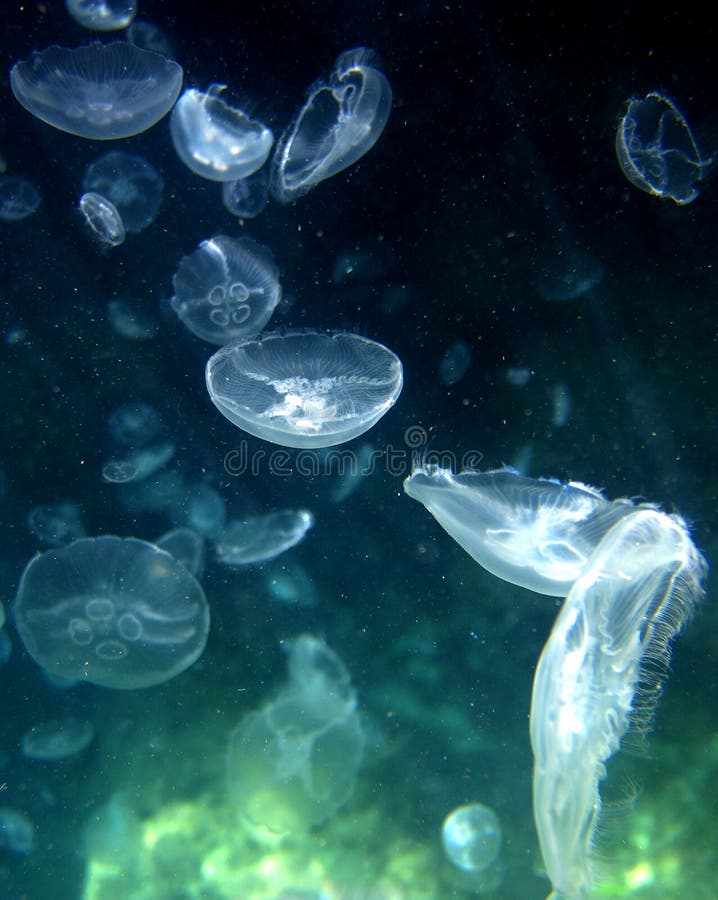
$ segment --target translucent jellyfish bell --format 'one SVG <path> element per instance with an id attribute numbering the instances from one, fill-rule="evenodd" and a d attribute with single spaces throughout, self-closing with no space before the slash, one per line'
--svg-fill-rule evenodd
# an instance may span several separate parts
<path id="1" fill-rule="evenodd" d="M 64 719 L 46 722 L 34 725 L 25 733 L 21 741 L 21 751 L 23 755 L 29 758 L 46 761 L 63 759 L 81 752 L 93 740 L 95 733 L 94 727 L 90 722 L 73 717 L 68 717 Z"/>
<path id="2" fill-rule="evenodd" d="M 136 14 L 137 8 L 137 0 L 64 0 L 67 10 L 71 17 L 80 25 L 90 30 L 101 31 L 112 31 L 127 28 L 132 22 Z"/>
<path id="3" fill-rule="evenodd" d="M 177 63 L 151 51 L 144 50 L 124 41 L 107 44 L 94 43 L 74 49 L 52 46 L 43 51 L 33 53 L 29 60 L 16 62 L 10 72 L 11 87 L 16 98 L 25 109 L 44 122 L 60 130 L 88 139 L 105 140 L 129 137 L 147 130 L 166 114 L 174 104 L 181 90 L 183 71 Z"/>
<path id="4" fill-rule="evenodd" d="M 206 383 L 210 397 L 222 414 L 238 427 L 262 439 L 288 447 L 307 448 L 329 447 L 350 440 L 370 429 L 395 403 L 402 389 L 403 372 L 400 360 L 385 346 L 358 335 L 342 332 L 304 331 L 268 334 L 224 347 L 210 358 L 206 367 Z"/>
<path id="5" fill-rule="evenodd" d="M 447 816 L 442 827 L 442 842 L 446 855 L 455 866 L 467 872 L 479 872 L 489 867 L 496 859 L 500 851 L 502 840 L 502 832 L 498 818 L 492 809 L 480 803 L 474 803 L 457 807 Z"/>
<path id="6" fill-rule="evenodd" d="M 271 191 L 279 201 L 288 202 L 302 195 L 322 181 L 350 166 L 371 149 L 383 131 L 391 109 L 392 92 L 388 81 L 381 71 L 372 64 L 374 57 L 373 51 L 360 47 L 341 54 L 337 60 L 328 81 L 320 81 L 311 88 L 306 102 L 294 122 L 280 140 L 272 160 Z"/>
<path id="7" fill-rule="evenodd" d="M 619 164 L 627 179 L 638 188 L 652 195 L 670 199 L 680 205 L 687 205 L 699 195 L 699 186 L 712 160 L 702 158 L 689 124 L 671 100 L 661 93 L 651 92 L 644 97 L 631 99 L 618 127 L 615 145 Z"/>
<path id="8" fill-rule="evenodd" d="M 37 190 L 29 181 L 22 177 L 10 175 L 2 175 L 0 179 L 0 221 L 7 222 L 14 222 L 23 220 L 35 212 L 40 205 L 40 196 Z"/>
<path id="9" fill-rule="evenodd" d="M 122 151 L 110 151 L 91 163 L 85 171 L 82 186 L 83 190 L 95 192 L 109 200 L 116 208 L 127 232 L 134 233 L 140 232 L 153 222 L 160 207 L 164 185 L 163 179 L 150 163 L 139 156 Z"/>
<path id="10" fill-rule="evenodd" d="M 244 566 L 266 561 L 274 558 L 299 543 L 314 523 L 314 516 L 309 510 L 283 510 L 263 516 L 245 520 L 230 522 L 215 546 L 218 560 L 227 566 Z"/>
<path id="11" fill-rule="evenodd" d="M 481 565 L 493 574 L 512 583 L 543 594 L 561 597 L 566 595 L 577 578 L 586 570 L 591 554 L 607 530 L 618 520 L 635 509 L 627 502 L 608 502 L 597 490 L 576 482 L 562 483 L 554 480 L 526 478 L 509 469 L 482 472 L 468 471 L 457 474 L 435 466 L 417 467 L 403 485 L 406 493 L 423 504 L 449 534 Z"/>
<path id="12" fill-rule="evenodd" d="M 247 115 L 244 111 L 228 105 L 219 95 L 227 86 L 213 84 L 205 94 L 195 89 L 189 89 L 184 92 L 173 109 L 170 122 L 172 139 L 176 151 L 182 161 L 195 173 L 209 180 L 225 182 L 247 177 L 261 168 L 268 156 L 273 143 L 273 135 L 270 129 Z"/>
<path id="13" fill-rule="evenodd" d="M 241 337 L 257 334 L 269 320 L 281 297 L 278 270 L 268 249 L 249 238 L 235 239 L 220 235 L 201 242 L 198 249 L 181 260 L 173 281 L 175 293 L 170 302 L 175 313 L 194 334 L 204 340 L 217 344 L 223 344 Z"/>
<path id="14" fill-rule="evenodd" d="M 185 566 L 157 546 L 140 540 L 107 536 L 77 540 L 69 546 L 35 556 L 24 570 L 17 593 L 15 613 L 17 629 L 32 659 L 52 674 L 118 689 L 144 688 L 167 681 L 195 662 L 205 648 L 209 624 L 209 609 L 202 588 Z"/>

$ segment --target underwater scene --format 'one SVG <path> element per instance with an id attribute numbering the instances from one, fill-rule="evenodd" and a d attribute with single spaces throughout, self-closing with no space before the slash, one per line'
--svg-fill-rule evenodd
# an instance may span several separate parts
<path id="1" fill-rule="evenodd" d="M 165 0 L 32 0 L 3 10 L 0 131 L 0 685 L 0 900 L 624 900 L 714 900 L 718 873 L 718 615 L 713 564 L 718 548 L 718 316 L 718 126 L 713 75 L 716 17 L 693 10 L 577 9 L 571 14 L 545 4 L 298 0 L 199 5 Z"/>

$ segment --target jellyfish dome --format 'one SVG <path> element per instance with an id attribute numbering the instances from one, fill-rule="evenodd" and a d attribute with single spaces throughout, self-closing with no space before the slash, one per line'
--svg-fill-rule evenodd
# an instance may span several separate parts
<path id="1" fill-rule="evenodd" d="M 618 162 L 626 178 L 635 186 L 652 195 L 672 200 L 679 205 L 685 205 L 693 201 L 700 193 L 700 184 L 712 160 L 703 158 L 690 127 L 682 113 L 669 98 L 659 92 L 650 92 L 644 97 L 630 99 L 626 111 L 619 123 L 615 143 Z"/>
<path id="2" fill-rule="evenodd" d="M 229 106 L 219 95 L 227 86 L 213 84 L 205 94 L 195 89 L 189 89 L 184 92 L 173 109 L 170 122 L 173 143 L 178 156 L 192 171 L 208 180 L 226 182 L 247 177 L 261 168 L 268 156 L 273 143 L 273 132 L 261 123 L 250 118 L 243 110 Z"/>
<path id="3" fill-rule="evenodd" d="M 556 480 L 527 478 L 508 468 L 485 472 L 467 471 L 456 474 L 436 466 L 417 466 L 404 483 L 406 493 L 423 504 L 449 534 L 483 567 L 500 578 L 542 594 L 565 597 L 575 581 L 587 568 L 594 549 L 611 526 L 636 508 L 626 501 L 609 502 L 599 491 L 577 482 L 562 483 Z"/>
<path id="4" fill-rule="evenodd" d="M 83 179 L 82 187 L 84 192 L 96 192 L 111 202 L 118 211 L 127 232 L 137 233 L 149 226 L 154 220 L 160 207 L 164 185 L 163 179 L 150 163 L 139 156 L 121 151 L 110 151 L 96 160 L 87 167 Z"/>
<path id="5" fill-rule="evenodd" d="M 80 196 L 79 207 L 91 235 L 102 245 L 106 247 L 113 247 L 118 246 L 124 242 L 126 235 L 126 230 L 121 215 L 113 203 L 105 197 L 95 191 L 89 191 Z"/>
<path id="6" fill-rule="evenodd" d="M 500 823 L 494 811 L 481 803 L 472 803 L 455 808 L 445 819 L 442 826 L 442 841 L 445 853 L 451 862 L 460 869 L 469 872 L 476 872 L 485 870 L 495 861 L 501 848 L 502 834 Z"/>
<path id="7" fill-rule="evenodd" d="M 380 136 L 387 122 L 392 102 L 392 92 L 388 80 L 373 63 L 374 55 L 370 49 L 360 47 L 342 53 L 337 59 L 329 79 L 312 85 L 306 102 L 294 122 L 280 140 L 272 160 L 271 190 L 276 199 L 286 203 L 304 194 L 322 181 L 350 166 L 371 149 Z"/>
<path id="8" fill-rule="evenodd" d="M 132 22 L 136 14 L 137 8 L 137 0 L 65 0 L 65 4 L 69 14 L 78 24 L 90 30 L 103 31 L 112 31 L 127 28 Z"/>
<path id="9" fill-rule="evenodd" d="M 209 626 L 209 610 L 203 589 L 183 564 L 157 546 L 138 539 L 106 536 L 78 540 L 70 545 L 34 556 L 23 572 L 17 594 L 15 613 L 18 632 L 32 658 L 51 674 L 117 689 L 143 688 L 165 682 L 189 667 L 204 652 Z"/>
<path id="10" fill-rule="evenodd" d="M 57 129 L 88 139 L 105 140 L 129 137 L 147 131 L 172 108 L 181 90 L 183 71 L 177 63 L 149 50 L 144 50 L 126 42 L 115 42 L 107 44 L 93 43 L 72 50 L 54 45 L 40 52 L 34 52 L 30 59 L 17 62 L 10 71 L 11 88 L 18 102 L 33 115 Z"/>
<path id="11" fill-rule="evenodd" d="M 319 332 L 309 330 L 265 335 L 224 347 L 210 358 L 206 367 L 206 384 L 211 399 L 223 415 L 240 428 L 257 437 L 288 447 L 305 448 L 327 447 L 351 440 L 371 428 L 395 403 L 402 389 L 403 371 L 399 358 L 383 345 L 358 335 L 344 332 Z"/>
<path id="12" fill-rule="evenodd" d="M 174 311 L 191 332 L 202 339 L 215 344 L 224 344 L 239 338 L 257 334 L 269 320 L 281 297 L 278 270 L 268 249 L 249 238 L 235 239 L 220 235 L 202 242 L 197 250 L 182 259 L 173 280 L 175 293 L 170 303 Z"/>
<path id="13" fill-rule="evenodd" d="M 26 179 L 20 176 L 2 175 L 0 179 L 0 221 L 9 222 L 21 221 L 34 213 L 40 204 L 40 195 L 36 188 Z"/>

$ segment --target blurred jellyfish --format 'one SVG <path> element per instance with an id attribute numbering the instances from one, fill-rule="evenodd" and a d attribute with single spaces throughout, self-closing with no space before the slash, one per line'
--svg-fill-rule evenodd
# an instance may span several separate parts
<path id="1" fill-rule="evenodd" d="M 106 198 L 95 192 L 86 192 L 80 197 L 79 207 L 90 232 L 103 246 L 110 247 L 118 246 L 124 242 L 126 234 L 122 219 L 116 207 Z"/>
<path id="2" fill-rule="evenodd" d="M 231 214 L 241 219 L 251 219 L 257 217 L 267 205 L 269 197 L 269 181 L 266 168 L 262 168 L 250 176 L 226 182 L 222 186 L 222 200 L 225 207 Z"/>
<path id="3" fill-rule="evenodd" d="M 63 759 L 76 754 L 80 752 L 88 746 L 94 738 L 95 732 L 93 725 L 88 721 L 71 717 L 34 725 L 24 734 L 21 740 L 21 751 L 24 756 L 34 759 L 47 761 Z"/>
<path id="4" fill-rule="evenodd" d="M 166 114 L 174 104 L 181 90 L 183 71 L 177 63 L 160 55 L 125 42 L 114 42 L 108 44 L 94 43 L 74 49 L 52 46 L 41 52 L 34 52 L 29 60 L 16 62 L 10 72 L 11 87 L 16 98 L 26 110 L 44 122 L 60 130 L 88 139 L 103 140 L 129 137 L 147 130 Z"/>
<path id="5" fill-rule="evenodd" d="M 455 808 L 445 819 L 442 828 L 442 841 L 445 852 L 451 863 L 463 870 L 473 872 L 486 869 L 495 861 L 501 848 L 502 834 L 498 818 L 492 809 L 480 803 L 473 803 Z"/>
<path id="6" fill-rule="evenodd" d="M 373 472 L 376 460 L 374 446 L 369 443 L 362 443 L 355 452 L 352 452 L 348 457 L 343 455 L 339 459 L 339 469 L 329 491 L 329 498 L 332 503 L 338 504 L 342 503 L 358 490 L 367 477 Z M 333 468 L 331 454 L 338 452 L 329 450 L 325 464 L 329 469 Z"/>
<path id="7" fill-rule="evenodd" d="M 171 555 L 152 544 L 136 539 L 107 536 L 79 540 L 68 546 L 35 556 L 24 569 L 16 597 L 15 618 L 19 635 L 33 659 L 49 672 L 116 689 L 144 688 L 161 683 L 181 673 L 199 658 L 205 647 L 209 625 L 209 610 L 203 589 L 186 568 Z"/>
<path id="8" fill-rule="evenodd" d="M 24 813 L 8 807 L 0 807 L 0 847 L 19 854 L 25 854 L 30 852 L 34 849 L 35 841 L 35 829 L 33 823 Z"/>
<path id="9" fill-rule="evenodd" d="M 111 31 L 123 29 L 130 25 L 136 14 L 137 8 L 136 0 L 65 0 L 67 11 L 76 23 L 90 30 L 99 31 Z"/>
<path id="10" fill-rule="evenodd" d="M 176 523 L 185 525 L 207 538 L 214 539 L 219 538 L 223 531 L 226 522 L 227 512 L 225 500 L 214 488 L 207 484 L 199 483 L 192 486 L 184 492 L 173 512 L 173 518 Z"/>
<path id="11" fill-rule="evenodd" d="M 117 210 L 127 232 L 136 233 L 148 227 L 155 219 L 161 203 L 164 186 L 164 181 L 154 167 L 140 156 L 121 151 L 110 151 L 93 162 L 86 168 L 82 184 L 83 191 L 96 192 L 111 202 Z"/>
<path id="12" fill-rule="evenodd" d="M 223 344 L 241 337 L 257 334 L 269 320 L 282 295 L 277 271 L 269 249 L 248 238 L 235 239 L 220 235 L 202 242 L 197 250 L 182 259 L 173 280 L 175 294 L 171 300 L 173 310 L 194 335 L 212 343 Z"/>
<path id="13" fill-rule="evenodd" d="M 173 144 L 180 159 L 195 173 L 209 180 L 225 182 L 248 177 L 262 167 L 269 154 L 273 141 L 271 130 L 239 109 L 228 105 L 219 95 L 227 85 L 212 84 L 206 93 L 193 89 L 186 89 L 173 108 L 170 122 Z"/>
<path id="14" fill-rule="evenodd" d="M 255 518 L 230 522 L 225 529 L 221 537 L 215 544 L 215 548 L 218 561 L 229 566 L 243 566 L 264 562 L 274 558 L 299 543 L 314 524 L 314 516 L 309 510 L 283 510 Z"/>
<path id="15" fill-rule="evenodd" d="M 281 138 L 272 159 L 271 192 L 280 202 L 289 202 L 306 193 L 322 181 L 350 166 L 370 150 L 382 133 L 390 112 L 392 96 L 389 82 L 374 64 L 374 53 L 370 50 L 360 47 L 342 53 L 337 59 L 328 81 L 320 81 L 311 88 L 306 102 L 293 123 Z"/>
<path id="16" fill-rule="evenodd" d="M 151 51 L 168 57 L 173 55 L 172 48 L 169 38 L 153 23 L 149 21 L 135 18 L 127 30 L 126 38 L 129 42 L 142 49 Z"/>
<path id="17" fill-rule="evenodd" d="M 619 520 L 632 512 L 633 506 L 627 501 L 608 502 L 597 490 L 577 482 L 563 483 L 554 480 L 526 478 L 507 468 L 487 472 L 467 471 L 456 474 L 435 466 L 418 466 L 404 482 L 406 494 L 422 503 L 448 533 L 483 567 L 500 578 L 542 594 L 565 597 L 574 582 L 588 567 L 591 554 L 605 533 Z"/>
<path id="18" fill-rule="evenodd" d="M 271 566 L 266 570 L 264 580 L 265 586 L 270 597 L 274 601 L 289 606 L 307 608 L 315 607 L 319 601 L 318 593 L 313 581 L 302 565 L 290 562 Z"/>
<path id="19" fill-rule="evenodd" d="M 289 677 L 287 685 L 275 700 L 259 710 L 248 714 L 230 736 L 228 755 L 229 786 L 232 796 L 250 821 L 279 833 L 302 831 L 329 818 L 351 797 L 363 753 L 364 735 L 356 708 L 356 695 L 346 668 L 340 658 L 322 641 L 309 635 L 304 635 L 289 643 Z"/>
<path id="20" fill-rule="evenodd" d="M 124 403 L 112 411 L 108 418 L 108 428 L 112 440 L 123 447 L 135 448 L 147 445 L 159 434 L 161 427 L 161 420 L 158 412 L 149 404 L 142 402 Z"/>
<path id="21" fill-rule="evenodd" d="M 59 547 L 84 536 L 86 532 L 82 519 L 80 506 L 71 502 L 66 501 L 51 505 L 45 505 L 34 507 L 28 515 L 28 526 L 31 532 L 42 545 L 49 547 Z"/>
<path id="22" fill-rule="evenodd" d="M 118 497 L 120 504 L 126 512 L 134 516 L 147 512 L 162 513 L 169 513 L 174 510 L 181 501 L 187 486 L 181 474 L 175 470 L 166 470 L 158 473 L 153 478 L 138 482 L 130 482 L 118 486 Z"/>
<path id="23" fill-rule="evenodd" d="M 555 427 L 564 427 L 568 422 L 570 418 L 573 406 L 573 400 L 570 391 L 564 382 L 558 382 L 551 387 L 551 424 Z"/>
<path id="24" fill-rule="evenodd" d="M 40 205 L 40 196 L 37 190 L 29 181 L 22 177 L 10 175 L 1 175 L 0 180 L 0 221 L 9 222 L 21 221 L 34 213 Z"/>
<path id="25" fill-rule="evenodd" d="M 362 244 L 358 243 L 349 248 L 343 250 L 337 255 L 332 270 L 332 280 L 337 284 L 345 284 L 351 282 L 361 282 L 376 281 L 384 277 L 389 270 L 393 253 L 384 245 L 374 241 L 374 245 L 369 249 L 363 249 Z M 363 242 L 365 247 L 367 242 Z"/>
<path id="26" fill-rule="evenodd" d="M 512 387 L 521 388 L 526 386 L 529 382 L 534 374 L 529 367 L 522 366 L 510 366 L 506 369 L 505 376 L 507 381 Z"/>
<path id="27" fill-rule="evenodd" d="M 681 206 L 693 201 L 700 193 L 700 184 L 713 160 L 704 158 L 699 150 L 689 124 L 673 102 L 661 92 L 650 92 L 645 97 L 629 99 L 626 111 L 619 123 L 615 143 L 618 162 L 626 178 L 639 189 L 658 197 L 670 199 Z"/>
<path id="28" fill-rule="evenodd" d="M 439 374 L 441 382 L 446 386 L 452 386 L 462 380 L 469 368 L 471 361 L 471 352 L 465 341 L 457 340 L 449 346 L 442 357 L 439 366 Z"/>
<path id="29" fill-rule="evenodd" d="M 12 643 L 9 634 L 5 628 L 0 628 L 0 666 L 5 664 L 10 660 L 12 653 Z"/>
<path id="30" fill-rule="evenodd" d="M 180 527 L 166 532 L 155 541 L 156 545 L 167 552 L 184 565 L 196 579 L 201 578 L 204 569 L 205 549 L 203 536 L 190 528 Z"/>
<path id="31" fill-rule="evenodd" d="M 352 439 L 367 431 L 393 406 L 402 389 L 403 372 L 400 360 L 385 346 L 355 334 L 340 332 L 320 332 L 309 330 L 269 334 L 222 348 L 209 359 L 206 368 L 206 384 L 211 399 L 223 415 L 238 427 L 260 438 L 288 447 L 313 448 L 332 446 Z"/>
<path id="32" fill-rule="evenodd" d="M 108 460 L 102 467 L 102 477 L 104 481 L 111 483 L 123 483 L 143 480 L 154 474 L 164 467 L 174 457 L 176 449 L 175 444 L 171 441 L 158 441 L 158 442 L 131 450 L 124 458 Z"/>
<path id="33" fill-rule="evenodd" d="M 134 308 L 128 301 L 119 298 L 108 301 L 107 308 L 107 315 L 111 326 L 118 335 L 128 340 L 139 341 L 151 340 L 158 335 L 158 324 L 142 311 Z"/>

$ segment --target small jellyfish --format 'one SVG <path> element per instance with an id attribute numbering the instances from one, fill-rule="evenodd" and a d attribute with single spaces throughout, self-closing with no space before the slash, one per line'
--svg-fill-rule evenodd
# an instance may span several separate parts
<path id="1" fill-rule="evenodd" d="M 7 807 L 0 807 L 0 847 L 19 854 L 25 854 L 30 852 L 34 849 L 35 841 L 35 829 L 33 823 L 23 812 Z"/>
<path id="2" fill-rule="evenodd" d="M 131 460 L 110 460 L 103 465 L 102 470 L 102 477 L 105 482 L 112 483 L 124 483 L 130 481 L 136 480 L 137 472 L 137 467 Z"/>
<path id="3" fill-rule="evenodd" d="M 293 123 L 281 138 L 272 159 L 271 192 L 280 202 L 289 202 L 306 193 L 322 181 L 336 174 L 354 163 L 372 148 L 380 136 L 388 119 L 392 100 L 392 92 L 388 80 L 375 65 L 373 51 L 360 47 L 342 53 L 337 59 L 328 81 L 320 81 L 310 89 L 306 102 Z"/>
<path id="4" fill-rule="evenodd" d="M 121 446 L 135 448 L 147 445 L 159 434 L 161 427 L 161 420 L 158 412 L 149 404 L 142 402 L 124 403 L 112 411 L 108 418 L 108 428 L 112 440 Z"/>
<path id="5" fill-rule="evenodd" d="M 332 503 L 338 504 L 342 503 L 355 493 L 359 488 L 374 471 L 376 462 L 376 452 L 374 446 L 369 443 L 364 443 L 348 457 L 344 456 L 340 457 L 339 470 L 329 490 L 329 498 Z M 332 464 L 331 455 L 326 462 L 331 470 Z M 336 452 L 329 450 L 329 454 Z"/>
<path id="6" fill-rule="evenodd" d="M 84 192 L 96 192 L 111 202 L 117 210 L 127 232 L 137 233 L 148 227 L 155 219 L 161 203 L 164 186 L 163 179 L 153 166 L 140 156 L 122 151 L 110 151 L 91 163 L 86 169 L 83 177 L 82 188 Z"/>
<path id="7" fill-rule="evenodd" d="M 244 566 L 264 562 L 274 558 L 299 543 L 314 524 L 314 515 L 308 510 L 283 510 L 263 516 L 229 523 L 220 538 L 214 545 L 218 561 L 229 566 Z"/>
<path id="8" fill-rule="evenodd" d="M 232 181 L 225 182 L 222 186 L 222 200 L 225 207 L 231 214 L 241 219 L 251 219 L 257 217 L 266 207 L 269 197 L 269 181 L 266 168 L 262 168 L 250 176 Z"/>
<path id="9" fill-rule="evenodd" d="M 262 167 L 268 156 L 273 143 L 273 135 L 270 129 L 241 110 L 227 104 L 219 95 L 227 86 L 213 84 L 205 94 L 195 89 L 186 89 L 173 108 L 170 121 L 172 140 L 178 156 L 192 171 L 208 180 L 226 182 L 248 177 Z"/>
<path id="10" fill-rule="evenodd" d="M 303 566 L 296 563 L 288 562 L 268 567 L 265 571 L 265 586 L 271 600 L 291 607 L 310 608 L 316 606 L 320 600 L 315 584 Z"/>
<path id="11" fill-rule="evenodd" d="M 289 643 L 288 682 L 276 699 L 257 711 L 248 714 L 230 736 L 228 754 L 229 791 L 247 819 L 278 833 L 303 831 L 331 817 L 352 795 L 364 747 L 364 735 L 356 707 L 356 695 L 344 663 L 324 642 L 309 635 L 304 635 Z"/>
<path id="12" fill-rule="evenodd" d="M 442 841 L 445 853 L 452 864 L 467 872 L 478 872 L 487 869 L 496 859 L 500 851 L 502 840 L 502 832 L 498 818 L 492 809 L 480 803 L 474 803 L 457 807 L 447 816 L 442 825 Z"/>
<path id="13" fill-rule="evenodd" d="M 143 480 L 154 474 L 164 467 L 174 457 L 176 448 L 172 441 L 159 441 L 155 443 L 131 450 L 125 458 L 109 460 L 102 466 L 102 477 L 106 482 L 117 483 L 135 482 Z"/>
<path id="14" fill-rule="evenodd" d="M 24 734 L 21 740 L 21 751 L 24 756 L 34 759 L 47 761 L 63 759 L 75 755 L 87 747 L 93 739 L 95 733 L 93 725 L 88 721 L 72 717 L 34 725 Z"/>
<path id="15" fill-rule="evenodd" d="M 179 524 L 186 525 L 206 538 L 213 539 L 219 538 L 224 529 L 227 516 L 227 507 L 224 499 L 217 490 L 206 484 L 198 483 L 188 488 L 183 494 L 173 513 L 173 520 Z"/>
<path id="16" fill-rule="evenodd" d="M 609 502 L 595 489 L 576 482 L 564 484 L 556 480 L 526 478 L 507 468 L 487 472 L 467 471 L 456 474 L 435 466 L 418 466 L 404 482 L 405 493 L 423 504 L 445 530 L 482 566 L 497 577 L 539 593 L 560 597 L 566 596 L 575 580 L 585 571 L 597 543 L 614 523 L 631 512 L 634 507 L 627 501 Z"/>
<path id="17" fill-rule="evenodd" d="M 358 335 L 344 332 L 322 332 L 306 330 L 267 334 L 222 348 L 209 359 L 206 368 L 206 384 L 212 402 L 229 421 L 253 435 L 284 446 L 302 448 L 327 447 L 345 442 L 366 432 L 394 405 L 402 389 L 403 371 L 399 358 L 383 345 Z"/>
<path id="18" fill-rule="evenodd" d="M 18 102 L 31 114 L 55 128 L 88 139 L 105 140 L 129 137 L 146 131 L 170 111 L 181 90 L 183 71 L 177 63 L 160 55 L 125 42 L 115 42 L 107 44 L 94 43 L 74 49 L 62 48 L 54 45 L 41 52 L 34 52 L 29 59 L 15 63 L 10 72 L 11 89 Z"/>
<path id="19" fill-rule="evenodd" d="M 202 242 L 197 250 L 182 259 L 173 280 L 175 294 L 170 302 L 174 311 L 191 332 L 205 341 L 223 345 L 239 338 L 257 334 L 269 320 L 281 297 L 278 270 L 268 249 L 249 238 L 235 239 L 220 235 Z"/>
<path id="20" fill-rule="evenodd" d="M 80 199 L 79 207 L 85 221 L 88 226 L 93 237 L 99 241 L 102 246 L 113 247 L 118 246 L 124 242 L 126 234 L 124 225 L 120 214 L 112 202 L 98 193 L 90 191 L 83 194 Z"/>
<path id="21" fill-rule="evenodd" d="M 22 177 L 11 175 L 1 175 L 0 180 L 0 221 L 9 222 L 21 221 L 34 213 L 40 205 L 40 196 L 37 190 L 29 181 Z"/>
<path id="22" fill-rule="evenodd" d="M 672 101 L 662 93 L 650 92 L 645 97 L 629 99 L 626 111 L 619 122 L 615 143 L 618 162 L 626 178 L 639 189 L 658 197 L 670 199 L 680 205 L 690 204 L 699 194 L 701 183 L 713 161 L 702 156 L 688 122 Z"/>
<path id="23" fill-rule="evenodd" d="M 170 58 L 173 54 L 170 39 L 153 23 L 146 20 L 135 18 L 127 29 L 126 38 L 129 42 L 142 49 L 151 51 Z"/>
<path id="24" fill-rule="evenodd" d="M 108 301 L 107 308 L 107 316 L 111 326 L 118 335 L 128 340 L 137 341 L 143 341 L 150 340 L 156 337 L 158 333 L 158 324 L 143 311 L 136 308 L 127 300 L 119 298 Z"/>
<path id="25" fill-rule="evenodd" d="M 51 505 L 42 505 L 33 508 L 28 515 L 28 526 L 31 532 L 42 545 L 49 547 L 60 547 L 77 539 L 84 536 L 86 532 L 82 518 L 81 508 L 77 504 L 66 501 Z"/>
<path id="26" fill-rule="evenodd" d="M 131 689 L 153 686 L 173 678 L 194 663 L 205 649 L 209 625 L 209 610 L 204 591 L 186 567 L 155 545 L 133 538 L 103 537 L 81 539 L 63 548 L 39 554 L 30 561 L 22 574 L 15 604 L 15 621 L 21 638 L 32 659 L 51 673 L 112 688 Z"/>
<path id="27" fill-rule="evenodd" d="M 462 380 L 469 368 L 471 361 L 471 352 L 468 345 L 463 340 L 457 340 L 448 347 L 441 359 L 439 366 L 439 374 L 441 382 L 446 386 L 452 386 Z"/>
<path id="28" fill-rule="evenodd" d="M 120 30 L 128 27 L 135 17 L 137 9 L 137 0 L 65 0 L 67 11 L 77 24 L 94 31 L 111 31 Z"/>

